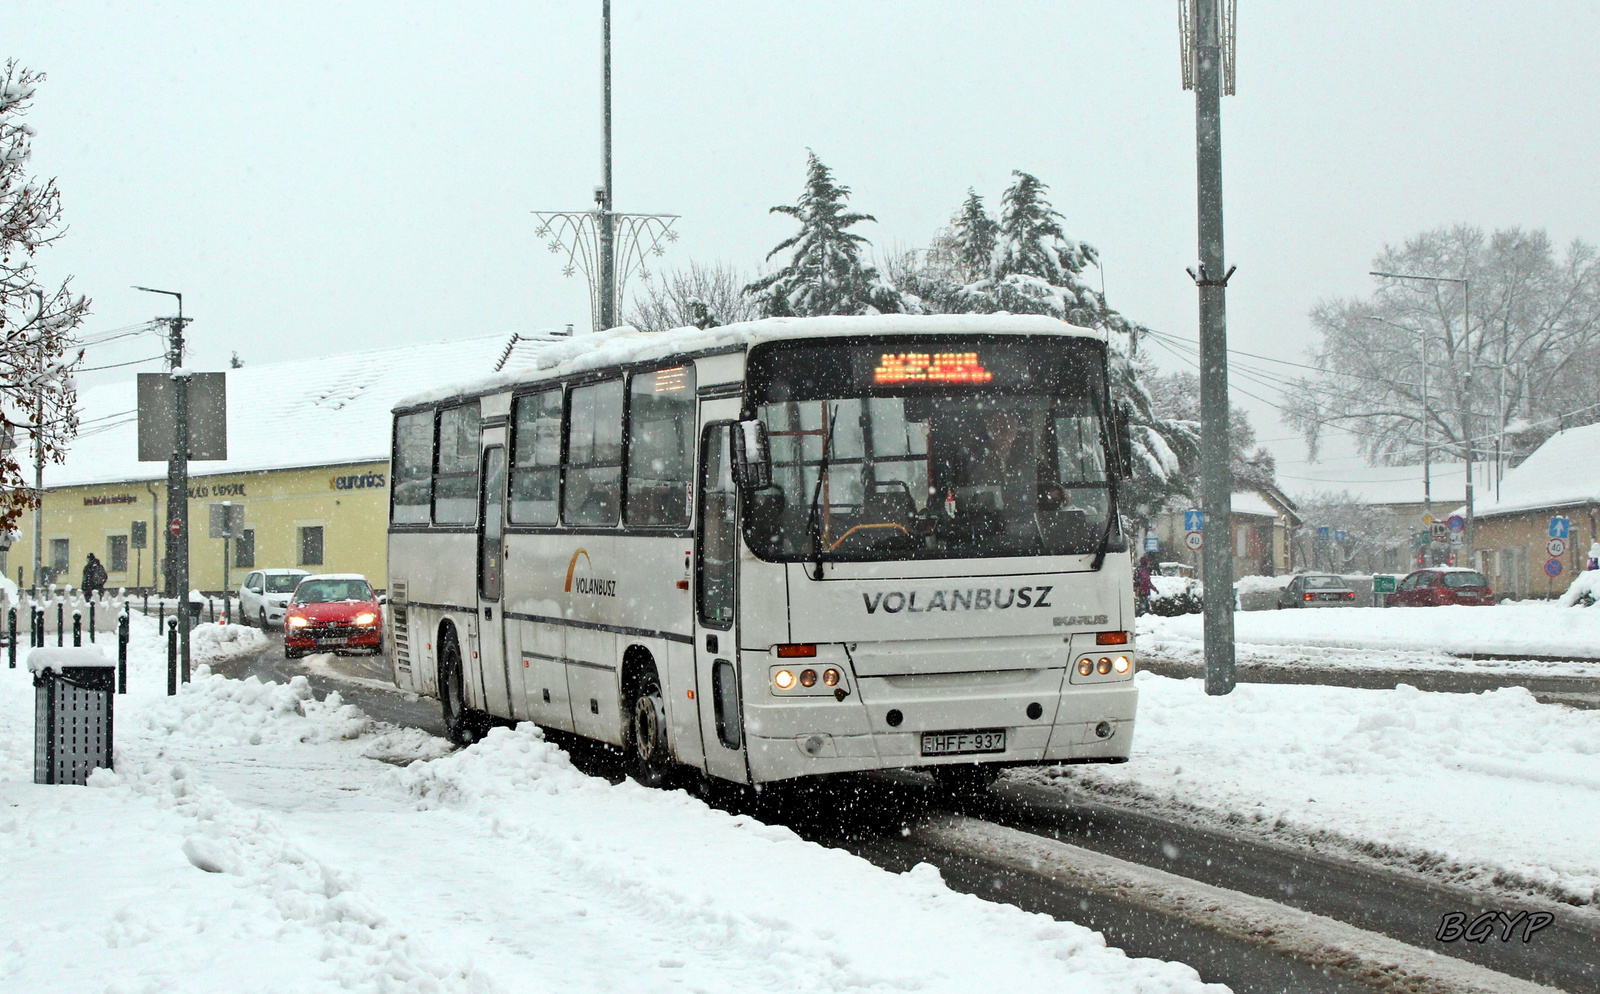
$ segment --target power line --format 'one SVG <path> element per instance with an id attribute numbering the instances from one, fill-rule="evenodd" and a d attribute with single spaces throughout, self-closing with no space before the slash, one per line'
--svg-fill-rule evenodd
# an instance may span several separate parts
<path id="1" fill-rule="evenodd" d="M 152 357 L 148 357 L 136 360 L 93 367 L 85 367 L 75 371 L 77 372 L 90 372 L 118 368 L 153 361 L 166 359 L 165 354 Z"/>

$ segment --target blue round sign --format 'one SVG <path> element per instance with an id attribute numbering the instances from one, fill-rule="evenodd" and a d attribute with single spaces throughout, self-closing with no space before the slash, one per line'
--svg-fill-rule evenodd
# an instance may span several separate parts
<path id="1" fill-rule="evenodd" d="M 1463 517 L 1459 515 L 1451 515 L 1446 522 L 1448 529 L 1453 532 L 1462 532 L 1465 528 L 1465 521 Z"/>
<path id="2" fill-rule="evenodd" d="M 1547 575 L 1553 578 L 1560 575 L 1563 570 L 1562 564 L 1560 560 L 1556 558 L 1549 559 L 1545 566 L 1545 571 Z"/>

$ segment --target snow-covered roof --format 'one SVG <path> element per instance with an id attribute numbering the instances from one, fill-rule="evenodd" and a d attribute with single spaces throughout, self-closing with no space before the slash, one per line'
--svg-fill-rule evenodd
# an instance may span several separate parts
<path id="1" fill-rule="evenodd" d="M 1105 341 L 1105 332 L 1075 326 L 1047 316 L 996 314 L 832 316 L 803 318 L 773 318 L 703 329 L 689 326 L 651 334 L 630 327 L 517 344 L 504 371 L 454 383 L 440 381 L 440 386 L 402 398 L 396 406 L 428 403 L 466 394 L 484 393 L 519 381 L 532 369 L 559 376 L 611 365 L 642 362 L 671 355 L 753 345 L 761 342 L 806 337 L 827 337 L 866 334 L 1054 334 Z"/>
<path id="2" fill-rule="evenodd" d="M 1259 493 L 1255 491 L 1242 491 L 1232 493 L 1230 505 L 1232 513 L 1237 514 L 1264 516 L 1276 518 L 1282 514 L 1281 510 L 1275 506 Z"/>
<path id="3" fill-rule="evenodd" d="M 1561 431 L 1552 436 L 1520 464 L 1507 472 L 1499 486 L 1499 498 L 1495 500 L 1494 491 L 1480 486 L 1475 493 L 1475 516 L 1480 517 L 1545 509 L 1555 509 L 1590 503 L 1600 503 L 1600 423 Z"/>
<path id="4" fill-rule="evenodd" d="M 1313 463 L 1279 465 L 1276 476 L 1280 486 L 1298 500 L 1306 500 L 1319 493 L 1348 492 L 1360 502 L 1371 505 L 1423 504 L 1425 495 L 1423 465 L 1342 467 Z M 1433 501 L 1440 503 L 1463 500 L 1465 493 L 1465 469 L 1463 463 L 1434 461 L 1429 471 Z"/>
<path id="5" fill-rule="evenodd" d="M 373 350 L 249 365 L 227 371 L 228 460 L 189 463 L 191 476 L 300 467 L 385 461 L 389 458 L 391 411 L 397 399 L 428 385 L 492 372 L 511 335 L 501 334 L 460 340 L 429 342 Z M 80 396 L 80 432 L 63 465 L 47 464 L 43 481 L 47 487 L 165 479 L 166 463 L 137 461 L 136 381 L 132 374 L 126 380 L 87 388 Z"/>

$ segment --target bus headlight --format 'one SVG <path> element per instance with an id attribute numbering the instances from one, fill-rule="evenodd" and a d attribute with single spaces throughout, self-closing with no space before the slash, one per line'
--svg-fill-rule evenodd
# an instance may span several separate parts
<path id="1" fill-rule="evenodd" d="M 1113 666 L 1116 672 L 1120 674 L 1125 674 L 1129 672 L 1132 664 L 1130 658 L 1126 656 L 1116 656 L 1113 662 Z"/>
<path id="2" fill-rule="evenodd" d="M 1093 661 L 1087 657 L 1079 659 L 1078 666 L 1078 671 L 1081 676 L 1089 676 L 1093 671 Z"/>
<path id="3" fill-rule="evenodd" d="M 792 671 L 785 669 L 780 669 L 775 673 L 773 678 L 775 686 L 780 690 L 787 690 L 793 687 L 795 683 L 795 677 Z"/>
<path id="4" fill-rule="evenodd" d="M 799 679 L 802 686 L 808 688 L 813 687 L 817 683 L 818 675 L 816 671 L 808 668 L 801 672 Z"/>
<path id="5" fill-rule="evenodd" d="M 835 687 L 839 682 L 840 678 L 840 674 L 838 670 L 830 667 L 823 672 L 822 677 L 824 685 L 828 687 Z"/>

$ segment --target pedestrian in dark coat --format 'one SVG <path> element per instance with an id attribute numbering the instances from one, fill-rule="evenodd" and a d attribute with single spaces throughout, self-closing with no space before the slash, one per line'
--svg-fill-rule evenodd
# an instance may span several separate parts
<path id="1" fill-rule="evenodd" d="M 94 554 L 90 553 L 83 569 L 81 587 L 85 597 L 93 597 L 103 591 L 108 577 L 107 573 L 103 565 Z"/>
<path id="2" fill-rule="evenodd" d="M 1147 552 L 1141 558 L 1134 571 L 1134 587 L 1136 595 L 1136 614 L 1145 614 L 1149 612 L 1149 598 L 1154 589 L 1151 575 L 1155 568 L 1155 564 L 1151 555 Z"/>

